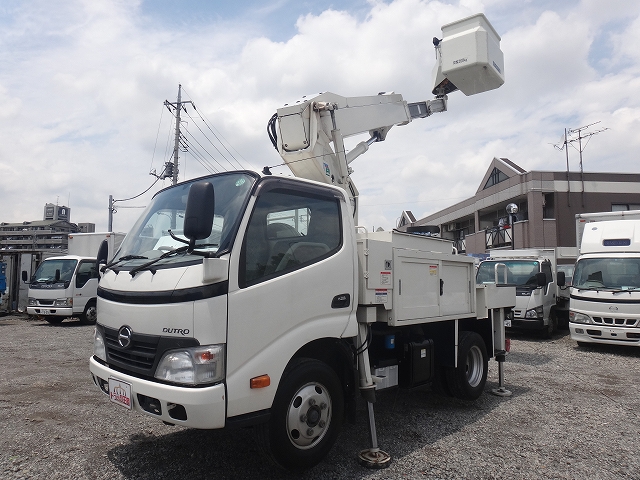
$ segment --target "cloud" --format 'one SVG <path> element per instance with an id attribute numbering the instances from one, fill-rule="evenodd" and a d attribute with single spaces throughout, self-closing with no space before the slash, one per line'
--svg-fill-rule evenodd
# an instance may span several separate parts
<path id="1" fill-rule="evenodd" d="M 140 2 L 72 0 L 53 3 L 42 1 L 12 4 L 0 20 L 0 43 L 4 62 L 0 77 L 0 198 L 12 200 L 0 220 L 12 222 L 39 219 L 44 203 L 70 200 L 74 222 L 96 222 L 98 230 L 106 230 L 108 195 L 126 199 L 147 189 L 154 180 L 148 171 L 161 169 L 173 149 L 172 116 L 162 104 L 165 99 L 175 103 L 178 84 L 182 83 L 184 99 L 195 101 L 197 112 L 187 108 L 185 128 L 196 138 L 203 114 L 243 166 L 259 167 L 282 163 L 266 136 L 266 122 L 279 106 L 326 90 L 345 96 L 373 95 L 381 91 L 397 91 L 408 101 L 429 100 L 434 53 L 431 40 L 444 24 L 483 10 L 502 36 L 506 82 L 500 89 L 471 97 L 454 92 L 449 98 L 449 111 L 390 131 L 386 141 L 375 145 L 353 163 L 355 181 L 361 193 L 361 224 L 391 228 L 404 208 L 420 215 L 431 213 L 473 195 L 492 157 L 508 157 L 526 169 L 564 170 L 565 156 L 552 147 L 565 129 L 599 121 L 610 129 L 593 138 L 584 154 L 588 171 L 631 171 L 635 168 L 636 134 L 640 113 L 638 90 L 640 56 L 636 50 L 640 20 L 637 1 L 526 2 L 520 7 L 507 0 L 445 2 L 422 0 L 370 1 L 367 13 L 329 8 L 316 14 L 300 12 L 292 36 L 276 41 L 261 33 L 270 30 L 247 22 L 252 18 L 269 18 L 269 11 L 226 19 L 212 15 L 213 21 L 173 28 L 170 22 L 155 22 Z M 115 230 L 127 230 L 140 211 L 123 207 L 147 204 L 151 194 L 169 183 L 161 180 L 144 197 L 122 204 L 114 218 Z M 194 152 L 181 153 L 181 173 L 189 178 L 207 173 Z M 224 165 L 226 161 L 202 138 L 204 147 Z M 347 149 L 362 139 L 347 140 Z M 572 169 L 577 168 L 577 157 L 572 153 Z"/>

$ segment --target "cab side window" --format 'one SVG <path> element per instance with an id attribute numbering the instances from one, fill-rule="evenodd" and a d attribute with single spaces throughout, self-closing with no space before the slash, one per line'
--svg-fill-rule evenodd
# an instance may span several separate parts
<path id="1" fill-rule="evenodd" d="M 342 244 L 342 231 L 339 200 L 332 196 L 317 195 L 285 189 L 274 189 L 265 192 L 259 196 L 248 226 L 241 254 L 239 275 L 240 287 L 246 287 L 288 273 L 326 258 L 337 252 Z"/>
<path id="2" fill-rule="evenodd" d="M 95 266 L 95 262 L 91 261 L 87 261 L 85 262 L 81 262 L 78 268 L 76 275 L 76 288 L 82 288 L 90 279 L 94 278 L 98 278 L 97 272 Z"/>

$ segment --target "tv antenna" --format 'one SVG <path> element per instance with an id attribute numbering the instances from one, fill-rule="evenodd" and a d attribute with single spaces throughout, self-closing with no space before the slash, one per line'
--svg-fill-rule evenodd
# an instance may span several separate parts
<path id="1" fill-rule="evenodd" d="M 571 192 L 569 176 L 569 163 L 568 146 L 570 145 L 579 152 L 579 161 L 581 185 L 581 199 L 582 207 L 584 207 L 584 182 L 583 159 L 583 152 L 591 139 L 591 137 L 609 129 L 610 128 L 603 128 L 583 134 L 583 132 L 591 127 L 600 123 L 599 121 L 581 127 L 569 129 L 565 128 L 564 135 L 564 141 L 558 144 L 554 144 L 554 148 L 560 151 L 564 149 L 566 153 L 567 176 L 568 190 L 568 206 L 570 206 L 570 194 Z M 573 144 L 577 142 L 579 146 Z M 582 145 L 585 138 L 586 142 Z M 570 138 L 573 134 L 574 138 Z"/>

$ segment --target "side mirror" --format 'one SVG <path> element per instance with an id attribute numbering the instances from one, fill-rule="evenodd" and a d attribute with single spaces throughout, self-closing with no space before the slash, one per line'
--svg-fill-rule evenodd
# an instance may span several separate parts
<path id="1" fill-rule="evenodd" d="M 547 283 L 546 278 L 546 274 L 543 272 L 539 272 L 536 274 L 536 278 L 538 287 L 544 287 Z"/>
<path id="2" fill-rule="evenodd" d="M 21 274 L 22 278 L 22 281 L 26 283 L 28 280 L 28 275 L 27 271 L 23 270 Z"/>
<path id="3" fill-rule="evenodd" d="M 195 246 L 196 240 L 205 239 L 211 234 L 213 223 L 215 199 L 213 185 L 208 182 L 199 182 L 191 185 L 188 196 L 184 221 L 184 236 L 190 240 L 189 247 L 192 250 Z"/>
<path id="4" fill-rule="evenodd" d="M 560 271 L 558 272 L 557 273 L 557 284 L 560 288 L 561 287 L 565 286 L 566 282 L 565 273 L 566 272 Z"/>
<path id="5" fill-rule="evenodd" d="M 98 273 L 98 278 L 100 278 L 99 269 L 101 264 L 106 264 L 108 259 L 108 244 L 107 240 L 103 240 L 98 250 L 97 255 L 95 268 Z"/>

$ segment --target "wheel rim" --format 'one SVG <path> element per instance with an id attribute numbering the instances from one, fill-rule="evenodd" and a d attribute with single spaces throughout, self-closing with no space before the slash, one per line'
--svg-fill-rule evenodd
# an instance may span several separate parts
<path id="1" fill-rule="evenodd" d="M 95 323 L 97 319 L 97 310 L 95 306 L 90 306 L 87 310 L 86 314 L 86 318 L 88 322 Z"/>
<path id="2" fill-rule="evenodd" d="M 466 368 L 466 375 L 468 384 L 472 387 L 478 386 L 481 382 L 483 377 L 484 369 L 483 356 L 479 346 L 473 346 L 469 351 L 467 355 Z"/>
<path id="3" fill-rule="evenodd" d="M 288 409 L 287 418 L 287 434 L 292 444 L 299 449 L 308 449 L 314 447 L 325 436 L 328 431 L 331 419 L 332 409 L 331 398 L 327 389 L 321 383 L 309 383 L 300 388 L 293 397 Z"/>

